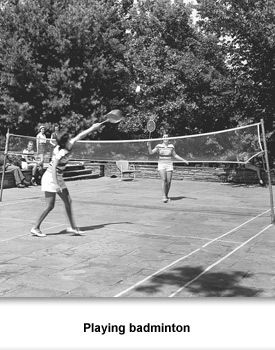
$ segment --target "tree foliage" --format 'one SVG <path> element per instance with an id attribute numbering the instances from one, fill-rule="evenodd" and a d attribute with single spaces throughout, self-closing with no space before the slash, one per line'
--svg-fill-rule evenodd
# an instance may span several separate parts
<path id="1" fill-rule="evenodd" d="M 158 136 L 163 129 L 174 135 L 179 135 L 203 131 L 216 130 L 230 124 L 229 118 L 230 114 L 226 97 L 222 94 L 230 84 L 230 79 L 227 74 L 223 58 L 219 53 L 217 45 L 211 36 L 204 36 L 197 30 L 190 20 L 191 8 L 187 6 L 181 1 L 170 2 L 164 0 L 154 1 L 142 1 L 130 11 L 127 23 L 129 36 L 127 44 L 128 50 L 126 55 L 127 63 L 132 76 L 130 89 L 133 93 L 132 99 L 136 101 L 136 104 L 132 103 L 131 117 L 128 124 L 129 130 L 138 131 L 150 117 L 155 117 L 157 124 Z M 134 91 L 138 84 L 141 88 L 140 96 L 135 96 Z"/>
<path id="2" fill-rule="evenodd" d="M 154 136 L 159 136 L 164 129 L 172 136 L 218 130 L 256 120 L 263 116 L 271 127 L 274 111 L 274 4 L 269 0 L 198 0 L 197 9 L 201 20 L 196 24 L 191 21 L 192 7 L 181 0 L 170 1 L 164 0 L 95 0 L 30 0 L 0 1 L 0 134 L 4 134 L 7 128 L 16 133 L 33 135 L 42 122 L 48 129 L 56 122 L 74 134 L 85 128 L 113 108 L 122 109 L 126 119 L 118 126 L 109 125 L 97 136 L 105 139 L 147 137 L 146 124 L 149 118 L 155 118 L 157 126 Z M 135 92 L 138 85 L 141 89 L 140 93 Z"/>
<path id="3" fill-rule="evenodd" d="M 0 20 L 1 40 L 0 64 L 1 72 L 1 102 L 2 130 L 6 127 L 22 133 L 33 132 L 39 123 L 43 123 L 48 127 L 52 124 L 57 122 L 66 127 L 74 133 L 84 128 L 94 120 L 113 107 L 120 108 L 124 94 L 125 82 L 128 78 L 127 68 L 124 63 L 124 48 L 121 21 L 116 4 L 109 5 L 107 1 L 79 1 L 27 0 L 16 5 L 8 5 L 1 9 L 2 15 Z"/>
<path id="4" fill-rule="evenodd" d="M 221 49 L 227 57 L 227 64 L 234 83 L 234 93 L 232 96 L 234 116 L 239 122 L 246 123 L 252 121 L 259 121 L 259 118 L 264 118 L 266 122 L 268 129 L 272 128 L 272 123 L 274 119 L 275 107 L 274 101 L 275 91 L 274 77 L 275 67 L 275 3 L 271 0 L 221 0 L 217 1 L 209 0 L 198 0 L 198 10 L 201 17 L 200 25 L 204 30 L 206 34 L 214 34 L 220 39 L 221 45 Z"/>

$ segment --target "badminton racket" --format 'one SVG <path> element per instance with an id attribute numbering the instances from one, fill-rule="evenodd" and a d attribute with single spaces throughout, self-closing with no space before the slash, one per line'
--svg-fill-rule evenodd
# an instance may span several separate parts
<path id="1" fill-rule="evenodd" d="M 116 109 L 111 111 L 107 114 L 105 115 L 106 119 L 102 122 L 100 124 L 102 125 L 109 122 L 110 123 L 115 124 L 120 122 L 123 118 L 122 112 L 120 110 Z"/>
<path id="2" fill-rule="evenodd" d="M 156 125 L 154 121 L 155 120 L 149 120 L 147 123 L 147 130 L 149 133 L 149 138 L 151 137 L 151 133 L 155 131 L 156 127 Z"/>

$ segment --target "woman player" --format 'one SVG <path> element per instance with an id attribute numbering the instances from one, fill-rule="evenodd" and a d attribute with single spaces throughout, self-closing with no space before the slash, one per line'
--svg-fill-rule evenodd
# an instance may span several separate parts
<path id="1" fill-rule="evenodd" d="M 163 134 L 163 143 L 159 144 L 152 150 L 150 141 L 147 143 L 148 147 L 149 154 L 153 154 L 157 153 L 159 154 L 158 169 L 161 177 L 162 183 L 162 195 L 163 195 L 162 199 L 164 203 L 168 203 L 168 194 L 170 189 L 172 177 L 173 169 L 173 163 L 172 158 L 182 161 L 188 164 L 188 161 L 176 154 L 173 144 L 169 143 L 168 136 L 167 134 Z"/>
<path id="2" fill-rule="evenodd" d="M 64 171 L 65 167 L 69 160 L 69 156 L 73 146 L 79 140 L 83 138 L 90 133 L 98 129 L 102 125 L 99 123 L 95 123 L 88 129 L 80 133 L 74 138 L 70 139 L 68 132 L 61 132 L 57 138 L 57 145 L 54 150 L 52 160 L 42 178 L 41 185 L 41 190 L 45 192 L 46 208 L 39 217 L 35 225 L 31 230 L 32 234 L 39 237 L 44 237 L 47 235 L 41 232 L 40 225 L 55 205 L 56 193 L 60 196 L 64 204 L 67 216 L 69 220 L 70 226 L 66 231 L 77 235 L 81 233 L 76 226 L 72 213 L 71 198 L 70 196 L 62 175 Z"/>

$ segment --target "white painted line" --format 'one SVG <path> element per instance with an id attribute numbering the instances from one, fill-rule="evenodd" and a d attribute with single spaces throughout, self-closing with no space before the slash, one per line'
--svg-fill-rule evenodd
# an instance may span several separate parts
<path id="1" fill-rule="evenodd" d="M 2 220 L 11 221 L 27 222 L 32 222 L 33 224 L 34 220 L 26 219 L 18 219 L 11 217 L 7 218 L 7 217 L 5 218 L 1 218 L 1 222 Z M 57 224 L 59 223 L 52 221 L 46 220 L 42 222 L 45 224 Z M 7 222 L 6 225 L 9 225 Z M 2 226 L 2 221 L 1 224 Z"/>
<path id="2" fill-rule="evenodd" d="M 5 206 L 7 206 L 17 204 L 24 204 L 28 202 L 33 202 L 37 200 L 44 203 L 45 202 L 45 198 L 42 194 L 42 196 L 36 196 L 32 198 L 28 199 L 25 199 L 23 198 L 17 201 L 7 202 L 0 202 L 0 207 Z M 56 203 L 62 203 L 62 201 L 57 195 L 56 199 Z"/>
<path id="3" fill-rule="evenodd" d="M 6 239 L 2 240 L 0 240 L 0 243 L 8 242 L 9 241 L 19 238 L 26 236 L 30 236 L 28 235 L 32 236 L 31 235 L 30 231 L 29 233 L 16 236 Z M 61 224 L 53 226 L 43 229 L 45 230 L 42 231 L 46 231 L 60 226 L 64 226 L 64 224 Z"/>
<path id="4" fill-rule="evenodd" d="M 194 278 L 188 282 L 186 283 L 180 288 L 176 291 L 172 293 L 169 297 L 173 297 L 177 295 L 179 293 L 185 288 L 187 287 L 195 281 L 197 280 L 203 275 L 207 272 L 211 270 L 211 269 L 219 264 L 233 254 L 244 246 L 251 241 L 257 237 L 268 229 L 274 225 L 272 224 L 270 224 L 256 234 L 241 244 L 229 253 L 227 254 L 223 257 L 218 260 L 214 263 L 209 266 L 203 271 Z"/>
<path id="5" fill-rule="evenodd" d="M 5 206 L 7 206 L 17 204 L 22 204 L 22 203 L 24 204 L 28 202 L 32 202 L 38 199 L 36 196 L 35 198 L 27 200 L 23 198 L 19 201 L 14 201 L 6 203 L 7 202 L 0 202 L 0 207 Z M 41 197 L 41 199 L 44 199 L 44 197 Z M 40 198 L 39 199 L 40 201 Z"/>
<path id="6" fill-rule="evenodd" d="M 242 206 L 237 206 L 239 207 L 233 206 L 235 207 L 224 205 L 209 205 L 209 202 L 207 205 L 207 211 L 208 212 L 212 209 L 219 208 L 223 210 L 223 213 L 227 209 L 231 210 L 234 209 L 234 211 L 238 211 L 240 209 L 252 210 L 256 211 L 261 210 L 265 210 L 265 208 L 254 207 Z M 201 205 L 197 204 L 196 203 L 195 208 L 205 208 L 206 206 L 206 205 Z"/>
<path id="7" fill-rule="evenodd" d="M 259 214 L 251 219 L 248 220 L 242 224 L 231 230 L 223 234 L 209 242 L 202 246 L 202 248 L 204 248 L 210 244 L 211 244 L 216 241 L 221 239 L 222 237 L 227 236 L 227 235 L 236 231 L 250 222 L 263 215 L 270 211 L 270 209 L 269 209 Z"/>
<path id="8" fill-rule="evenodd" d="M 192 239 L 197 240 L 212 241 L 213 239 L 211 238 L 195 236 L 181 235 L 174 235 L 160 234 L 154 233 L 142 232 L 131 230 L 117 229 L 111 228 L 107 227 L 109 228 L 103 228 L 104 230 L 117 232 L 130 233 L 141 235 L 145 235 L 161 237 L 176 238 Z M 224 243 L 237 244 L 242 243 L 239 241 L 235 241 L 217 240 Z M 171 227 L 166 227 L 169 228 Z"/>
<path id="9" fill-rule="evenodd" d="M 198 251 L 202 249 L 200 247 L 192 252 L 182 257 L 168 265 L 162 268 L 149 276 L 138 282 L 132 286 L 114 296 L 115 297 L 119 297 L 133 289 L 137 287 L 137 286 L 150 279 L 154 276 L 165 270 L 170 267 L 176 264 L 186 258 L 194 254 Z"/>
<path id="10" fill-rule="evenodd" d="M 24 204 L 28 202 L 35 202 L 33 201 L 38 200 L 43 203 L 45 198 L 42 196 L 38 198 L 36 196 L 32 199 L 24 200 L 24 198 L 18 201 L 8 202 L 9 203 L 1 202 L 0 203 L 0 207 L 3 206 L 7 206 L 17 204 Z M 255 210 L 259 210 L 259 209 L 263 210 L 263 208 L 245 207 L 240 207 L 234 207 L 235 212 L 239 210 L 237 209 Z M 217 206 L 211 205 L 212 206 L 207 206 L 207 212 L 200 212 L 201 214 L 205 214 L 209 215 L 209 209 L 213 208 L 221 208 L 221 206 Z M 103 204 L 107 206 L 109 205 L 111 206 L 115 203 L 109 202 L 97 202 L 101 205 Z M 205 205 L 196 205 L 193 211 L 194 212 L 198 211 L 197 208 L 205 208 Z M 193 192 L 194 193 L 199 193 L 203 192 L 212 191 L 212 189 L 206 189 L 208 190 Z M 171 205 L 166 207 L 169 211 L 169 209 L 173 210 L 173 199 Z M 60 205 L 61 201 L 57 196 L 56 201 L 56 203 Z M 228 206 L 222 206 L 222 210 L 227 208 L 232 209 L 232 207 Z M 87 195 L 87 191 L 82 193 L 78 191 L 74 192 L 78 194 L 82 194 L 86 193 Z M 97 205 L 98 204 L 93 201 L 91 201 L 92 206 L 93 205 Z M 82 200 L 80 199 L 74 199 L 75 202 L 80 201 Z M 150 206 L 146 208 L 150 209 Z M 213 214 L 215 214 L 214 211 L 213 209 Z M 94 194 L 96 195 L 96 191 Z M 188 199 L 190 198 L 185 198 Z M 159 208 L 154 208 L 157 209 Z M 184 208 L 183 211 L 184 213 Z"/>
<path id="11" fill-rule="evenodd" d="M 115 297 L 119 297 L 123 295 L 132 290 L 146 281 L 149 280 L 156 275 L 157 275 L 161 272 L 166 270 L 172 266 L 183 260 L 196 253 L 200 251 L 205 247 L 220 239 L 220 238 L 225 236 L 231 233 L 236 231 L 243 226 L 254 220 L 259 217 L 267 213 L 270 209 L 268 210 L 263 212 L 254 217 L 253 218 L 246 221 L 242 224 L 227 232 L 219 236 L 207 243 L 201 247 L 182 257 L 173 262 L 157 271 L 154 273 L 146 277 L 140 281 L 131 286 L 130 287 L 114 296 Z"/>

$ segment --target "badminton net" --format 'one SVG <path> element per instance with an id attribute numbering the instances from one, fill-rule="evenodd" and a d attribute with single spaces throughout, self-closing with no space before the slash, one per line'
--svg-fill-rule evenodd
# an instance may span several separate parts
<path id="1" fill-rule="evenodd" d="M 208 133 L 173 137 L 168 138 L 170 144 L 174 145 L 176 153 L 190 162 L 223 163 L 246 163 L 263 152 L 261 143 L 260 122 L 254 124 L 231 129 Z M 149 156 L 148 147 L 150 141 L 152 149 L 158 144 L 162 143 L 162 138 L 155 139 L 121 140 L 83 140 L 76 143 L 71 154 L 71 159 L 78 160 L 105 161 L 110 161 L 125 160 L 137 162 L 157 162 L 158 158 L 157 154 Z M 12 153 L 21 154 L 30 140 L 34 142 L 34 151 L 37 153 L 36 137 L 30 137 L 12 134 L 9 134 L 8 153 Z M 51 158 L 52 151 L 54 147 L 48 138 L 44 148 L 44 161 Z"/>

